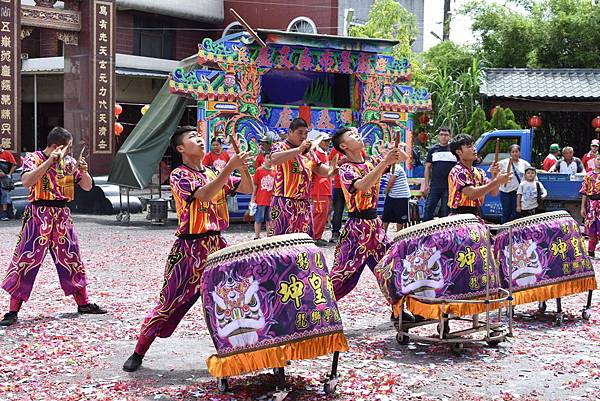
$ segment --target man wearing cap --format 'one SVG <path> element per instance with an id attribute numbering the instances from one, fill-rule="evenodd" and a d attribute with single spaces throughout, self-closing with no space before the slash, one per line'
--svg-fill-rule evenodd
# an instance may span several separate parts
<path id="1" fill-rule="evenodd" d="M 600 145 L 600 141 L 597 139 L 593 139 L 591 142 L 590 147 L 590 151 L 585 154 L 582 159 L 583 164 L 585 168 L 586 172 L 588 172 L 594 169 L 595 165 L 594 160 L 598 151 Z"/>
<path id="2" fill-rule="evenodd" d="M 269 131 L 260 137 L 260 150 L 254 163 L 255 170 L 263 165 L 266 154 L 271 154 L 272 136 Z"/>
<path id="3" fill-rule="evenodd" d="M 560 153 L 560 146 L 555 143 L 550 145 L 550 152 L 546 157 L 543 162 L 542 166 L 543 170 L 548 171 L 555 165 L 558 160 L 558 156 Z"/>

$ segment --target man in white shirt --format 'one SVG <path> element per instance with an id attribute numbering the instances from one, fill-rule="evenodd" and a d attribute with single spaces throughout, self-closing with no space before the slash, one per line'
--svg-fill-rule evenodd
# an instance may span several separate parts
<path id="1" fill-rule="evenodd" d="M 513 220 L 518 217 L 517 208 L 517 190 L 520 184 L 523 179 L 526 168 L 530 167 L 530 163 L 520 158 L 520 147 L 517 143 L 510 146 L 510 157 L 499 162 L 499 169 L 502 173 L 508 171 L 508 166 L 511 165 L 510 174 L 510 179 L 508 183 L 500 186 L 500 197 L 502 208 L 502 224 Z"/>
<path id="2" fill-rule="evenodd" d="M 558 172 L 562 174 L 574 174 L 584 172 L 584 167 L 582 161 L 578 158 L 573 156 L 574 152 L 572 147 L 567 146 L 563 148 L 562 152 L 563 158 L 556 163 L 550 170 L 550 172 Z"/>

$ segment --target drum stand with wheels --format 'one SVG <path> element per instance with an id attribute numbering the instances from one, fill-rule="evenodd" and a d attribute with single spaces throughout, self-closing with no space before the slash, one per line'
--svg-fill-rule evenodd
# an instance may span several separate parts
<path id="1" fill-rule="evenodd" d="M 333 394 L 336 390 L 338 382 L 338 376 L 337 371 L 339 360 L 339 351 L 335 351 L 333 354 L 333 360 L 330 374 L 324 382 L 323 390 L 325 394 Z M 277 381 L 275 392 L 276 393 L 286 388 L 285 369 L 284 367 L 273 368 L 273 374 L 276 378 L 276 383 Z M 217 378 L 217 387 L 220 393 L 224 393 L 228 392 L 230 388 L 229 389 L 228 377 L 224 377 L 222 378 Z M 268 395 L 265 400 L 271 399 Z M 288 366 L 290 363 L 288 360 Z"/>
<path id="2" fill-rule="evenodd" d="M 486 268 L 486 295 L 484 300 L 464 300 L 424 297 L 411 295 L 411 297 L 423 303 L 434 305 L 441 305 L 441 312 L 438 319 L 429 319 L 417 322 L 403 323 L 402 316 L 405 304 L 401 303 L 399 318 L 395 326 L 397 330 L 396 340 L 400 344 L 405 345 L 412 339 L 427 343 L 440 343 L 449 344 L 453 353 L 461 353 L 465 343 L 473 344 L 480 343 L 486 343 L 490 346 L 495 346 L 506 340 L 506 336 L 512 336 L 512 314 L 509 313 L 509 328 L 505 329 L 502 323 L 502 304 L 507 302 L 511 311 L 512 297 L 511 289 L 507 290 L 499 288 L 498 293 L 493 299 L 490 293 L 491 268 Z M 445 308 L 448 303 L 475 304 L 485 304 L 485 322 L 479 321 L 479 314 L 474 314 L 471 318 L 453 317 L 446 312 Z M 408 333 L 410 329 L 437 323 L 438 336 L 422 336 Z M 449 325 L 449 320 L 471 322 L 471 328 L 451 332 Z M 501 303 L 496 322 L 492 322 L 490 304 Z M 492 266 L 493 261 L 490 246 L 491 235 L 488 227 L 488 238 L 487 251 L 488 267 Z M 486 332 L 482 338 L 476 339 L 466 337 L 479 332 Z"/>
<path id="3" fill-rule="evenodd" d="M 554 314 L 554 319 L 553 324 L 556 326 L 560 326 L 565 322 L 565 317 L 562 309 L 562 305 L 561 298 L 556 298 L 556 312 L 549 312 Z M 593 292 L 594 291 L 590 290 L 588 292 L 586 305 L 582 308 L 581 313 L 581 318 L 586 321 L 590 319 L 591 315 L 590 311 L 592 302 Z M 542 301 L 538 303 L 538 313 L 541 315 L 545 315 L 547 312 L 547 301 Z M 525 315 L 527 316 L 536 317 L 533 315 Z"/>

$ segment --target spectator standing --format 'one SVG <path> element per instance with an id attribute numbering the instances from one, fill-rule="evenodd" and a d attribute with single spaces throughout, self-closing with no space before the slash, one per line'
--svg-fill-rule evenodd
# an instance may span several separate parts
<path id="1" fill-rule="evenodd" d="M 523 180 L 526 168 L 530 167 L 530 163 L 520 158 L 520 146 L 514 143 L 510 148 L 510 157 L 502 160 L 498 163 L 500 171 L 507 172 L 510 164 L 510 178 L 508 182 L 500 186 L 500 197 L 502 208 L 502 214 L 501 223 L 503 224 L 518 218 L 517 207 L 517 192 L 519 185 Z"/>
<path id="2" fill-rule="evenodd" d="M 428 152 L 425 165 L 424 179 L 421 188 L 423 196 L 427 198 L 425 206 L 424 221 L 428 221 L 433 219 L 433 215 L 438 204 L 441 200 L 440 212 L 439 215 L 443 217 L 447 216 L 449 212 L 448 205 L 448 178 L 450 171 L 457 163 L 457 159 L 454 154 L 450 151 L 449 144 L 451 133 L 449 128 L 441 127 L 438 131 L 438 144 L 434 145 Z"/>
<path id="3" fill-rule="evenodd" d="M 221 172 L 230 159 L 230 155 L 223 150 L 222 143 L 220 139 L 215 137 L 211 141 L 211 150 L 206 155 L 203 160 L 203 166 L 210 166 L 215 168 Z"/>
<path id="4" fill-rule="evenodd" d="M 560 153 L 560 146 L 555 143 L 550 145 L 549 153 L 544 160 L 542 166 L 543 170 L 548 171 L 555 165 L 558 160 L 558 157 Z"/>
<path id="5" fill-rule="evenodd" d="M 582 159 L 583 164 L 586 172 L 592 171 L 595 167 L 595 163 L 594 159 L 598 153 L 598 150 L 600 146 L 600 141 L 597 139 L 592 139 L 590 146 L 590 151 L 585 154 Z"/>
<path id="6" fill-rule="evenodd" d="M 578 158 L 573 156 L 574 152 L 572 147 L 567 146 L 562 149 L 562 159 L 556 162 L 549 172 L 558 172 L 562 174 L 575 174 L 584 172 L 584 167 L 582 161 Z"/>
<path id="7" fill-rule="evenodd" d="M 332 235 L 329 243 L 337 243 L 340 235 L 340 229 L 341 231 L 343 213 L 346 206 L 344 194 L 343 192 L 339 174 L 335 173 L 333 181 L 333 187 L 332 204 L 333 208 L 332 225 Z M 329 155 L 330 164 L 333 164 L 334 159 L 337 160 L 343 156 L 335 147 Z"/>
<path id="8" fill-rule="evenodd" d="M 262 166 L 265 158 L 265 155 L 270 154 L 271 150 L 272 142 L 272 133 L 268 132 L 261 137 L 260 142 L 260 150 L 254 163 L 254 167 L 257 169 Z"/>
<path id="9" fill-rule="evenodd" d="M 269 232 L 271 221 L 270 208 L 275 180 L 275 172 L 272 167 L 270 155 L 267 154 L 264 158 L 262 166 L 258 167 L 255 172 L 253 177 L 254 187 L 251 203 L 255 203 L 256 207 L 256 211 L 254 215 L 255 221 L 254 225 L 255 231 L 255 239 L 260 238 L 262 225 L 265 222 L 267 234 Z"/>
<path id="10" fill-rule="evenodd" d="M 519 212 L 521 217 L 525 217 L 537 214 L 541 206 L 539 201 L 547 197 L 547 192 L 543 185 L 538 181 L 536 179 L 536 169 L 530 166 L 526 168 L 524 178 L 519 185 L 517 192 L 517 212 Z"/>
<path id="11" fill-rule="evenodd" d="M 394 174 L 390 173 L 387 185 L 385 191 L 386 198 L 385 199 L 382 219 L 384 231 L 386 234 L 390 223 L 396 223 L 396 232 L 405 227 L 409 221 L 409 211 L 410 189 L 405 171 L 401 163 L 397 163 L 394 168 Z M 401 156 L 406 155 L 406 153 L 401 153 Z"/>
<path id="12" fill-rule="evenodd" d="M 311 195 L 312 203 L 313 229 L 313 238 L 319 246 L 323 244 L 322 236 L 326 225 L 332 199 L 332 182 L 331 175 L 322 177 L 313 172 Z M 331 138 L 328 134 L 322 133 L 313 140 L 319 143 L 314 153 L 318 162 L 324 164 L 328 164 L 329 158 L 327 152 L 331 142 Z M 337 173 L 337 167 L 331 170 L 332 175 Z M 337 158 L 333 158 L 333 162 L 337 164 Z"/>
<path id="13" fill-rule="evenodd" d="M 1 147 L 0 152 L 0 221 L 9 221 L 8 208 L 11 202 L 10 193 L 11 189 L 10 186 L 12 182 L 11 175 L 16 170 L 16 161 L 11 152 Z"/>

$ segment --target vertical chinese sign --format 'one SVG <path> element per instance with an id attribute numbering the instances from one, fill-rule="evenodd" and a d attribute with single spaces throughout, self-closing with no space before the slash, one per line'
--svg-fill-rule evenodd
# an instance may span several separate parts
<path id="1" fill-rule="evenodd" d="M 92 76 L 94 80 L 92 95 L 92 154 L 113 154 L 113 139 L 114 119 L 113 110 L 115 101 L 114 97 L 115 77 L 114 52 L 114 37 L 113 32 L 115 11 L 113 2 L 107 1 L 94 1 L 93 22 Z"/>
<path id="2" fill-rule="evenodd" d="M 2 147 L 15 153 L 18 152 L 18 134 L 20 123 L 20 44 L 21 40 L 20 35 L 20 1 L 16 0 L 0 0 L 0 143 Z"/>

